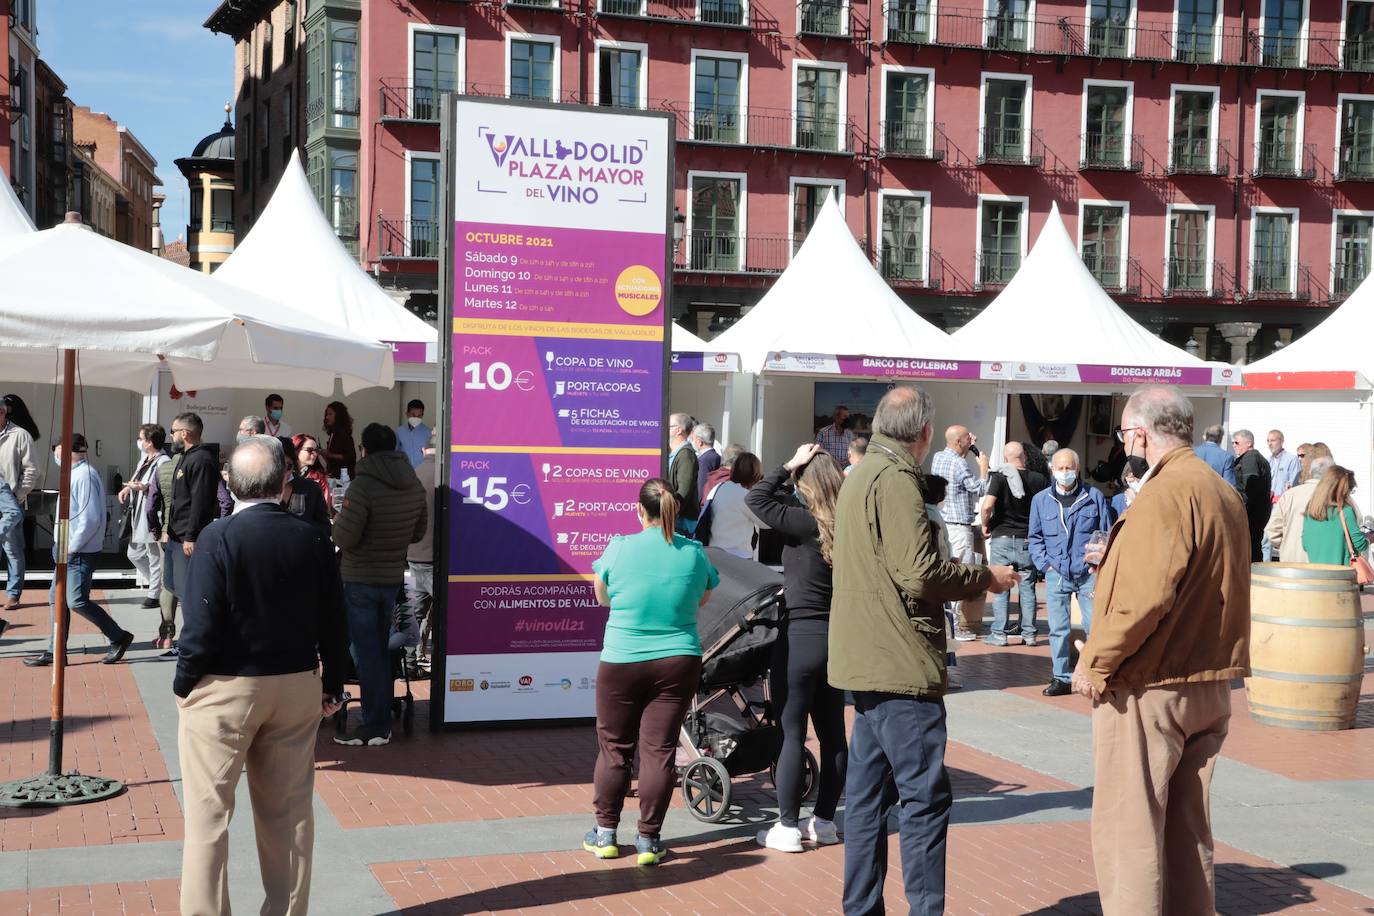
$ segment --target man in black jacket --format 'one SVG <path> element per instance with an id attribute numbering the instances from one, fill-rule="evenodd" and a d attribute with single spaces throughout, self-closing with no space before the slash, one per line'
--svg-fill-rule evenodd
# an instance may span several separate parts
<path id="1" fill-rule="evenodd" d="M 281 504 L 286 482 L 286 464 L 280 443 L 268 436 L 253 436 L 236 449 L 231 466 L 231 487 L 238 500 L 233 516 L 210 524 L 199 535 L 184 587 L 184 622 L 173 689 L 180 711 L 178 742 L 186 807 L 180 908 L 187 913 L 229 913 L 227 869 L 228 831 L 238 776 L 246 764 L 266 903 L 262 912 L 307 913 L 313 846 L 312 810 L 315 740 L 320 718 L 338 711 L 348 642 L 341 581 L 328 537 L 316 527 L 293 516 Z"/>
<path id="2" fill-rule="evenodd" d="M 197 414 L 188 412 L 177 416 L 170 427 L 175 450 L 183 454 L 173 477 L 172 507 L 167 526 L 173 564 L 172 577 L 174 589 L 183 606 L 186 602 L 185 592 L 191 558 L 201 531 L 221 514 L 217 495 L 222 480 L 215 454 L 202 443 L 203 423 Z"/>
<path id="3" fill-rule="evenodd" d="M 1255 449 L 1253 432 L 1243 429 L 1233 432 L 1233 444 L 1236 457 L 1235 462 L 1236 487 L 1239 491 L 1245 504 L 1250 537 L 1252 562 L 1260 562 L 1263 558 L 1262 544 L 1264 528 L 1272 514 L 1272 472 L 1268 458 Z"/>

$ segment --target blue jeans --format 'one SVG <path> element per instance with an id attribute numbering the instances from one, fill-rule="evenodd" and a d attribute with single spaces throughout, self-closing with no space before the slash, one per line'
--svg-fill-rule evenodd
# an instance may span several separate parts
<path id="1" fill-rule="evenodd" d="M 392 678 L 388 644 L 398 592 L 397 586 L 380 586 L 344 581 L 343 588 L 348 621 L 352 655 L 358 675 L 364 728 L 375 734 L 389 734 L 391 724 Z"/>
<path id="2" fill-rule="evenodd" d="M 1050 632 L 1050 642 L 1053 679 L 1068 682 L 1071 678 L 1071 595 L 1077 595 L 1082 614 L 1085 636 L 1090 631 L 1095 581 L 1095 574 L 1085 572 L 1075 579 L 1064 577 L 1053 569 L 1048 569 L 1045 574 L 1047 589 L 1047 608 Z"/>
<path id="3" fill-rule="evenodd" d="M 0 487 L 4 487 L 0 494 L 0 548 L 5 553 L 7 571 L 6 592 L 11 597 L 18 598 L 21 593 L 26 572 L 25 546 L 23 525 L 24 513 L 11 489 L 4 481 L 0 479 Z"/>
<path id="4" fill-rule="evenodd" d="M 885 912 L 882 890 L 887 870 L 887 814 L 895 804 L 898 808 L 901 856 L 906 896 L 911 915 L 926 916 L 943 913 L 945 900 L 946 840 L 953 794 L 944 761 L 946 738 L 946 717 L 943 699 L 924 699 L 895 694 L 857 691 L 853 693 L 855 717 L 850 746 L 846 787 L 843 911 L 848 916 L 874 916 Z"/>
<path id="5" fill-rule="evenodd" d="M 995 565 L 1010 565 L 1023 576 L 1018 588 L 1018 595 L 1020 610 L 1020 631 L 1023 637 L 1035 636 L 1036 632 L 1037 601 L 1034 587 L 1040 576 L 1030 558 L 1027 540 L 1023 538 L 997 537 L 990 540 L 990 562 Z M 993 595 L 993 621 L 991 630 L 994 635 L 1006 635 L 1009 629 L 1010 592 Z"/>
<path id="6" fill-rule="evenodd" d="M 70 610 L 95 625 L 112 645 L 120 641 L 127 634 L 104 609 L 90 600 L 90 590 L 98 553 L 72 553 L 68 555 L 67 576 L 67 603 Z M 55 614 L 55 580 L 50 589 L 50 605 Z M 53 652 L 53 639 L 51 635 L 47 651 Z"/>

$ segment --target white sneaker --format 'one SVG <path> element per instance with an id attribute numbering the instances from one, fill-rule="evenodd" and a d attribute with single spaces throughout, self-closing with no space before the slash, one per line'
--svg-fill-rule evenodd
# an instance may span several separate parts
<path id="1" fill-rule="evenodd" d="M 785 827 L 779 822 L 767 831 L 759 831 L 756 838 L 759 846 L 784 852 L 798 853 L 803 851 L 801 830 L 796 827 Z"/>
<path id="2" fill-rule="evenodd" d="M 803 839 L 822 845 L 834 845 L 840 843 L 840 839 L 833 821 L 823 819 L 813 816 L 800 823 L 800 827 Z"/>

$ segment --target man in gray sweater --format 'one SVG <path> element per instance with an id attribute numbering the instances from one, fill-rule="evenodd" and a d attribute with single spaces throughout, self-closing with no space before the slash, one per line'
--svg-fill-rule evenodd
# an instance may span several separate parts
<path id="1" fill-rule="evenodd" d="M 382 746 L 390 741 L 392 682 L 388 650 L 388 637 L 404 576 L 409 546 L 422 538 L 429 525 L 426 495 L 405 453 L 396 451 L 396 436 L 390 428 L 374 422 L 362 431 L 362 456 L 334 523 L 333 540 L 342 552 L 341 569 L 353 656 L 361 689 L 362 725 L 334 739 L 339 744 L 359 746 Z"/>

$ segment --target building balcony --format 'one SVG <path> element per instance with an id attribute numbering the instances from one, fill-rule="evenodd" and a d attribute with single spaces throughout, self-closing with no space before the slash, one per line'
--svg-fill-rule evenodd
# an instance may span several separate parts
<path id="1" fill-rule="evenodd" d="M 920 248 L 900 246 L 887 246 L 882 249 L 875 265 L 884 279 L 894 288 L 915 289 L 939 289 L 940 283 L 937 269 L 943 262 L 936 251 L 927 252 Z M 926 264 L 928 256 L 932 269 L 927 273 Z"/>
<path id="2" fill-rule="evenodd" d="M 805 36 L 844 37 L 850 34 L 847 3 L 843 0 L 799 0 L 798 5 L 799 22 L 797 34 Z"/>
<path id="3" fill-rule="evenodd" d="M 1231 159 L 1229 144 L 1225 141 L 1218 141 L 1215 146 L 1215 157 L 1213 153 L 1213 145 L 1210 140 L 1203 139 L 1199 140 L 1182 138 L 1175 138 L 1171 144 L 1169 164 L 1166 168 L 1166 174 L 1171 176 L 1188 175 L 1225 177 L 1229 174 Z"/>
<path id="4" fill-rule="evenodd" d="M 1164 297 L 1174 299 L 1210 299 L 1221 298 L 1234 287 L 1233 278 L 1221 263 L 1214 261 L 1209 271 L 1205 259 L 1171 258 L 1166 258 Z"/>
<path id="5" fill-rule="evenodd" d="M 1310 180 L 1316 177 L 1316 153 L 1314 144 L 1304 144 L 1300 147 L 1292 143 L 1261 143 L 1256 151 L 1255 164 L 1251 172 L 1251 178 L 1296 179 Z"/>
<path id="6" fill-rule="evenodd" d="M 974 290 L 998 289 L 1008 284 L 1019 269 L 1023 258 L 1019 252 L 1010 253 L 993 251 L 980 251 L 976 254 Z"/>
<path id="7" fill-rule="evenodd" d="M 1273 260 L 1260 258 L 1250 261 L 1250 286 L 1245 295 L 1246 300 L 1293 300 L 1304 301 L 1311 299 L 1311 273 L 1307 267 L 1300 265 L 1294 270 L 1289 260 Z"/>
<path id="8" fill-rule="evenodd" d="M 598 16 L 631 18 L 669 21 L 681 24 L 694 24 L 727 28 L 750 28 L 749 11 L 743 0 L 598 0 L 597 9 Z"/>
<path id="9" fill-rule="evenodd" d="M 947 143 L 943 124 L 935 123 L 928 128 L 927 123 L 902 120 L 881 122 L 881 144 L 878 155 L 884 157 L 941 161 L 945 159 Z"/>
<path id="10" fill-rule="evenodd" d="M 1124 258 L 1119 254 L 1108 256 L 1085 250 L 1082 256 L 1084 264 L 1106 292 L 1127 296 L 1139 295 L 1141 290 L 1141 268 L 1137 259 L 1128 257 Z"/>
<path id="11" fill-rule="evenodd" d="M 1368 275 L 1370 266 L 1368 257 L 1338 257 L 1333 274 L 1332 287 L 1327 301 L 1333 304 L 1342 302 L 1354 292 Z"/>
<path id="12" fill-rule="evenodd" d="M 1336 170 L 1335 180 L 1339 182 L 1374 182 L 1374 163 L 1371 159 L 1371 151 L 1358 151 L 1348 147 L 1340 149 L 1340 160 Z"/>
<path id="13" fill-rule="evenodd" d="M 1143 171 L 1144 158 L 1142 141 L 1140 135 L 1134 135 L 1128 138 L 1118 135 L 1090 132 L 1084 136 L 1084 143 L 1079 167 L 1081 171 L 1099 170 L 1112 171 L 1139 172 Z"/>
<path id="14" fill-rule="evenodd" d="M 382 78 L 378 91 L 378 121 L 383 122 L 406 122 L 438 125 L 443 109 L 443 97 L 448 94 L 495 98 L 508 97 L 508 91 L 503 84 L 471 83 L 460 89 L 441 89 L 430 86 L 417 86 L 407 80 Z M 564 90 L 558 98 L 548 100 L 575 103 L 579 101 L 574 90 Z"/>
<path id="15" fill-rule="evenodd" d="M 781 273 L 791 261 L 791 241 L 786 235 L 741 235 L 737 233 L 693 231 L 684 236 L 680 244 L 675 246 L 675 270 L 679 272 L 710 274 L 755 274 L 768 275 Z"/>
<path id="16" fill-rule="evenodd" d="M 1039 131 L 1022 128 L 1006 128 L 989 127 L 979 130 L 977 165 L 1027 166 L 1038 167 L 1044 163 L 1044 147 Z"/>
<path id="17" fill-rule="evenodd" d="M 754 107 L 740 107 L 691 110 L 690 104 L 676 101 L 656 101 L 649 106 L 674 113 L 677 121 L 678 143 L 749 146 L 759 148 L 784 149 L 852 156 L 857 148 L 857 128 L 853 121 L 817 116 L 808 112 Z"/>
<path id="18" fill-rule="evenodd" d="M 443 239 L 438 221 L 430 219 L 387 219 L 379 217 L 377 222 L 379 258 L 385 260 L 416 260 L 437 261 L 441 255 Z"/>

